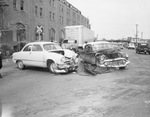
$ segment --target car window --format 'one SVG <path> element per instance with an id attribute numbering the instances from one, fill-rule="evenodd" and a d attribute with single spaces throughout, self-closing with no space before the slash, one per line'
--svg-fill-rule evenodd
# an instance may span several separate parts
<path id="1" fill-rule="evenodd" d="M 32 47 L 32 51 L 42 51 L 42 49 L 40 45 L 35 45 L 35 43 Z"/>
<path id="2" fill-rule="evenodd" d="M 44 47 L 45 50 L 51 50 L 55 49 L 53 45 L 51 44 L 45 44 Z"/>
<path id="3" fill-rule="evenodd" d="M 27 46 L 22 50 L 25 51 L 31 51 L 32 45 L 29 45 Z"/>
<path id="4" fill-rule="evenodd" d="M 44 44 L 43 46 L 46 51 L 50 50 L 61 49 L 62 49 L 59 45 L 55 44 Z"/>
<path id="5" fill-rule="evenodd" d="M 96 51 L 98 50 L 110 48 L 110 45 L 106 43 L 98 43 L 100 44 L 96 44 L 92 45 L 93 50 Z"/>

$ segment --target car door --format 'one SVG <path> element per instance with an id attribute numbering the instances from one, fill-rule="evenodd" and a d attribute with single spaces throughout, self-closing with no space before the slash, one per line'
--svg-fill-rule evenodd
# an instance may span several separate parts
<path id="1" fill-rule="evenodd" d="M 44 54 L 43 50 L 40 44 L 33 44 L 32 46 L 32 50 L 29 54 L 30 59 L 32 66 L 44 67 L 43 66 L 44 59 L 43 61 Z"/>
<path id="2" fill-rule="evenodd" d="M 19 59 L 23 61 L 24 65 L 30 65 L 31 64 L 30 57 L 31 56 L 29 56 L 31 52 L 32 44 L 28 44 L 30 45 L 25 46 L 25 48 L 22 48 L 24 49 L 20 52 Z"/>

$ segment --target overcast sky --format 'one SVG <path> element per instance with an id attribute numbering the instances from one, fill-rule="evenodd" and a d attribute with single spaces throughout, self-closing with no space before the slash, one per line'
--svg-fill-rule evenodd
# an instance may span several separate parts
<path id="1" fill-rule="evenodd" d="M 141 37 L 150 39 L 150 0 L 66 0 L 70 3 L 78 9 L 79 9 L 84 16 L 89 18 L 91 26 L 91 28 L 95 33 L 95 37 L 97 34 L 99 39 L 105 38 L 108 39 L 115 39 L 131 37 L 135 37 L 136 31 L 136 24 L 138 24 L 138 37 Z"/>

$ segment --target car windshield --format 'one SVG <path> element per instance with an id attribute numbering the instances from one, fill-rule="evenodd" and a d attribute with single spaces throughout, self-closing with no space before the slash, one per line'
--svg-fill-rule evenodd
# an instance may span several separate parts
<path id="1" fill-rule="evenodd" d="M 101 43 L 97 44 L 93 44 L 92 47 L 94 51 L 96 51 L 104 49 L 115 48 L 116 46 L 116 45 L 109 43 Z"/>
<path id="2" fill-rule="evenodd" d="M 45 44 L 43 45 L 44 49 L 44 50 L 49 51 L 50 50 L 63 49 L 57 44 Z"/>

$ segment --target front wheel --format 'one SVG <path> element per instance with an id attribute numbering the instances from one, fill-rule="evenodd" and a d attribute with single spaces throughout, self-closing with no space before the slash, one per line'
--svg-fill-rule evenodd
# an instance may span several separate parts
<path id="1" fill-rule="evenodd" d="M 21 60 L 19 60 L 18 62 L 17 60 L 17 65 L 19 69 L 23 70 L 25 67 L 25 66 Z"/>
<path id="2" fill-rule="evenodd" d="M 57 65 L 53 62 L 49 62 L 48 64 L 48 68 L 51 73 L 56 73 L 57 69 Z"/>
<path id="3" fill-rule="evenodd" d="M 141 52 L 137 51 L 135 52 L 138 54 Z"/>

